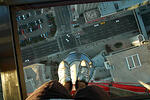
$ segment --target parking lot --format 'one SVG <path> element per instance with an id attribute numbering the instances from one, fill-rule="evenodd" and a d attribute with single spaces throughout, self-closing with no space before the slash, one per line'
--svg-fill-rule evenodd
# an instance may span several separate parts
<path id="1" fill-rule="evenodd" d="M 56 27 L 57 29 L 54 19 L 53 14 L 51 12 L 47 12 L 51 10 L 51 8 L 41 8 L 43 9 L 38 9 L 34 10 L 34 9 L 25 10 L 17 11 L 20 13 L 17 13 L 16 17 L 18 28 L 18 32 L 20 40 L 20 42 L 21 46 L 25 46 L 29 44 L 35 43 L 39 41 L 41 41 L 54 36 L 56 32 Z"/>

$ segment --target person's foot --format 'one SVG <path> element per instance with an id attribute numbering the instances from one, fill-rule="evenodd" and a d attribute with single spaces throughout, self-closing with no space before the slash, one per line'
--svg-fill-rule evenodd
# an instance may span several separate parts
<path id="1" fill-rule="evenodd" d="M 88 63 L 84 60 L 82 60 L 79 67 L 80 67 L 80 72 L 79 70 L 78 78 L 76 84 L 76 89 L 81 88 L 87 87 L 85 86 L 88 84 L 90 77 L 90 68 Z"/>
<path id="2" fill-rule="evenodd" d="M 68 62 L 63 61 L 59 64 L 58 73 L 59 81 L 66 89 L 70 91 L 72 89 L 72 85 L 70 73 L 70 69 L 68 64 L 66 63 Z"/>
<path id="3" fill-rule="evenodd" d="M 76 84 L 76 91 L 80 90 L 81 89 L 86 87 L 87 85 L 87 83 L 81 81 L 77 81 Z"/>
<path id="4" fill-rule="evenodd" d="M 84 60 L 82 60 L 80 65 L 80 69 L 79 72 L 80 70 L 78 77 L 78 81 L 82 81 L 88 83 L 89 82 L 90 74 L 90 68 L 88 63 Z"/>

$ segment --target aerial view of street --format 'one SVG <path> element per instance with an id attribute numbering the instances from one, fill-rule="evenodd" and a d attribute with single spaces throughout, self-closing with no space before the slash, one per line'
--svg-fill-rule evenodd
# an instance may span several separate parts
<path id="1" fill-rule="evenodd" d="M 108 2 L 102 2 L 83 4 L 65 5 L 61 6 L 40 8 L 23 10 L 21 9 L 16 13 L 16 17 L 18 32 L 20 43 L 22 58 L 23 65 L 25 74 L 25 78 L 28 92 L 33 92 L 37 88 L 44 82 L 48 80 L 59 78 L 57 76 L 57 71 L 59 63 L 71 54 L 76 56 L 75 51 L 78 55 L 80 54 L 86 56 L 94 66 L 95 70 L 93 68 L 93 75 L 90 82 L 96 82 L 101 80 L 114 81 L 115 79 L 110 71 L 108 71 L 109 67 L 109 63 L 112 59 L 108 57 L 127 50 L 138 46 L 140 45 L 136 42 L 139 41 L 141 46 L 142 41 L 146 41 L 149 39 L 150 31 L 150 9 L 149 11 L 150 6 L 149 4 L 139 7 L 131 9 L 132 5 L 133 6 L 141 3 L 141 6 L 143 1 L 139 2 L 134 1 L 133 3 L 129 3 L 127 0 L 124 4 L 120 1 Z M 39 77 L 38 79 L 33 75 L 31 75 L 29 70 L 33 70 L 32 73 L 36 73 Z M 137 53 L 136 56 L 131 56 L 139 59 Z M 128 57 L 126 57 L 127 64 L 129 62 Z M 32 85 L 32 89 L 28 87 Z M 110 13 L 110 8 L 112 10 Z M 140 65 L 140 60 L 138 64 Z M 51 75 L 48 74 L 51 73 Z"/>
<path id="2" fill-rule="evenodd" d="M 134 16 L 132 12 L 130 11 L 123 11 L 122 15 L 117 15 L 116 14 L 117 18 L 108 16 L 108 18 L 98 20 L 88 24 L 86 23 L 84 18 L 78 18 L 74 17 L 74 14 L 72 14 L 76 12 L 72 10 L 73 8 L 69 6 L 58 6 L 60 7 L 45 8 L 34 10 L 21 11 L 17 13 L 17 17 L 16 18 L 18 22 L 18 31 L 20 38 L 20 44 L 22 47 L 22 52 L 23 62 L 27 63 L 39 58 L 51 55 L 51 54 L 60 53 L 63 51 L 67 51 L 68 49 L 72 49 L 82 45 L 98 41 L 99 40 L 106 39 L 113 36 L 122 34 L 126 32 L 139 30 L 138 29 L 137 24 Z M 79 19 L 84 21 L 83 22 L 85 23 L 79 23 Z M 92 17 L 91 20 L 96 20 L 94 19 L 98 17 Z M 91 14 L 95 12 L 92 8 L 92 12 Z M 93 8 L 96 10 L 97 12 L 97 8 Z M 49 11 L 47 13 L 47 10 L 51 10 Z M 76 16 L 80 16 L 81 15 L 76 15 Z M 24 13 L 24 15 L 20 14 Z M 90 17 L 89 14 L 88 17 Z"/>

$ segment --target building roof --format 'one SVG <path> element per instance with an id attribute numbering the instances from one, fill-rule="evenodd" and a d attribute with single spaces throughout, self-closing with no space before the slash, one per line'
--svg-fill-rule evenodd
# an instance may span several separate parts
<path id="1" fill-rule="evenodd" d="M 143 4 L 144 6 L 144 2 L 149 0 L 123 0 L 121 1 L 117 1 L 107 2 L 103 2 L 99 3 L 99 7 L 98 5 L 102 18 L 103 16 L 107 16 L 117 12 L 118 11 L 119 11 L 129 8 L 131 9 L 133 6 L 133 9 L 138 7 L 140 5 L 138 4 Z"/>
<path id="2" fill-rule="evenodd" d="M 93 64 L 95 67 L 104 67 L 104 63 L 105 61 L 104 56 L 103 58 L 101 51 L 99 54 L 92 58 Z"/>
<path id="3" fill-rule="evenodd" d="M 140 80 L 144 82 L 150 82 L 149 75 L 150 77 L 150 66 L 149 68 L 150 62 L 150 52 L 149 54 L 150 50 L 150 44 L 146 45 L 143 45 L 139 47 L 132 48 L 121 51 L 120 52 L 112 53 L 113 54 L 106 57 L 110 66 L 111 66 L 110 72 L 112 77 L 115 82 L 138 82 L 138 80 Z"/>

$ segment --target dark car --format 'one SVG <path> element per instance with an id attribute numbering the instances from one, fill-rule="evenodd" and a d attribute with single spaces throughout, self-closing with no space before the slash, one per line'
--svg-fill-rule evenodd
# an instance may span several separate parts
<path id="1" fill-rule="evenodd" d="M 35 25 L 39 25 L 39 24 L 43 23 L 43 20 L 41 19 L 39 19 L 35 21 Z"/>
<path id="2" fill-rule="evenodd" d="M 35 26 L 36 25 L 35 22 L 30 22 L 28 25 L 31 27 Z"/>
<path id="3" fill-rule="evenodd" d="M 27 15 L 26 13 L 26 17 L 29 18 L 31 15 L 30 11 Z"/>
<path id="4" fill-rule="evenodd" d="M 21 16 L 17 16 L 16 19 L 18 21 L 22 20 L 21 19 Z"/>
<path id="5" fill-rule="evenodd" d="M 72 24 L 74 28 L 79 27 L 79 24 Z"/>
<path id="6" fill-rule="evenodd" d="M 22 15 L 20 16 L 21 20 L 25 20 L 27 18 L 26 15 Z"/>
<path id="7" fill-rule="evenodd" d="M 41 15 L 41 10 L 39 8 L 36 12 L 36 15 Z"/>
<path id="8" fill-rule="evenodd" d="M 22 25 L 21 26 L 20 24 L 19 29 L 25 29 L 29 26 L 26 24 Z"/>

